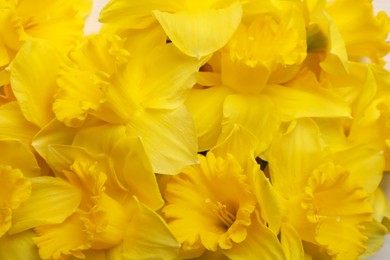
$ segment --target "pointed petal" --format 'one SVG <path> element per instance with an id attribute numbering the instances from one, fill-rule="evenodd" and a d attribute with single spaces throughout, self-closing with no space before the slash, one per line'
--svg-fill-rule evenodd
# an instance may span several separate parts
<path id="1" fill-rule="evenodd" d="M 285 133 L 280 137 L 275 139 L 267 153 L 267 159 L 269 163 L 271 179 L 274 186 L 278 192 L 287 197 L 299 194 L 305 189 L 307 180 L 311 172 L 321 162 L 322 158 L 323 145 L 317 125 L 310 119 L 301 119 L 292 123 L 286 133 Z"/>
<path id="2" fill-rule="evenodd" d="M 283 120 L 287 121 L 298 118 L 307 117 L 345 117 L 350 116 L 350 109 L 347 103 L 343 101 L 334 94 L 327 90 L 318 86 L 318 82 L 313 81 L 312 75 L 308 76 L 302 76 L 302 78 L 293 83 L 293 85 L 287 87 L 278 85 L 267 86 L 263 93 L 271 97 L 282 114 Z M 305 87 L 297 88 L 295 84 L 300 85 Z"/>
<path id="3" fill-rule="evenodd" d="M 198 138 L 198 146 L 199 151 L 203 151 L 208 150 L 215 145 L 222 130 L 221 124 L 222 120 L 223 103 L 227 95 L 233 93 L 227 88 L 219 86 L 205 89 L 197 89 L 195 88 L 191 89 L 189 96 L 186 101 L 185 104 L 191 114 L 194 121 Z"/>
<path id="4" fill-rule="evenodd" d="M 28 146 L 19 141 L 15 140 L 0 140 L 0 165 L 8 165 L 15 169 L 19 169 L 23 172 L 23 176 L 30 177 L 40 176 L 40 169 L 33 153 Z"/>
<path id="5" fill-rule="evenodd" d="M 30 144 L 33 137 L 40 129 L 34 125 L 26 120 L 20 110 L 19 106 L 17 102 L 10 102 L 0 106 L 0 139 L 16 139 L 21 141 L 26 144 Z"/>
<path id="6" fill-rule="evenodd" d="M 247 164 L 249 159 L 253 157 L 254 159 L 254 154 L 259 142 L 257 138 L 246 128 L 239 125 L 234 125 L 232 130 L 226 138 L 226 139 L 221 142 L 210 150 L 212 152 L 218 157 L 225 157 L 228 153 L 233 155 L 234 157 L 244 169 Z"/>
<path id="7" fill-rule="evenodd" d="M 14 234 L 38 226 L 57 223 L 60 223 L 65 220 L 68 216 L 74 212 L 80 203 L 81 195 L 79 191 L 68 183 L 59 178 L 49 177 L 37 177 L 31 178 L 32 186 L 32 192 L 30 198 L 20 207 L 13 212 L 13 225 L 9 232 L 10 234 Z"/>
<path id="8" fill-rule="evenodd" d="M 334 155 L 334 159 L 335 163 L 341 165 L 347 169 L 350 173 L 350 179 L 357 184 L 365 189 L 369 194 L 375 191 L 381 182 L 385 164 L 383 152 L 366 146 L 358 146 L 342 151 L 338 152 Z"/>
<path id="9" fill-rule="evenodd" d="M 280 123 L 279 114 L 272 100 L 266 96 L 260 95 L 245 95 L 236 94 L 226 97 L 223 110 L 224 112 L 222 127 L 223 127 L 221 136 L 219 138 L 219 142 L 225 139 L 228 134 L 229 134 L 236 123 L 248 129 L 257 137 L 259 142 L 255 152 L 255 156 L 264 151 L 269 145 L 279 129 Z"/>
<path id="10" fill-rule="evenodd" d="M 156 173 L 171 174 L 175 174 L 187 166 L 196 163 L 197 159 L 196 155 L 197 149 L 195 129 L 190 115 L 184 106 L 171 111 L 149 110 L 141 110 L 136 112 L 131 122 L 128 123 L 128 135 L 140 136 L 144 144 L 145 150 L 151 161 L 153 169 Z"/>
<path id="11" fill-rule="evenodd" d="M 139 100 L 141 106 L 145 108 L 166 109 L 172 109 L 176 108 L 182 104 L 187 96 L 190 89 L 195 85 L 199 68 L 205 63 L 205 59 L 197 59 L 189 57 L 178 51 L 171 43 L 162 47 L 157 47 L 149 54 L 149 58 L 145 60 L 145 70 L 146 68 L 145 82 L 139 86 L 137 100 Z"/>
<path id="12" fill-rule="evenodd" d="M 212 53 L 223 47 L 231 37 L 237 28 L 241 20 L 242 10 L 241 5 L 238 1 L 224 8 L 216 10 L 217 9 L 202 10 L 190 12 L 182 12 L 172 13 L 156 11 L 153 12 L 156 18 L 164 29 L 168 36 L 179 50 L 190 56 L 199 58 Z"/>
<path id="13" fill-rule="evenodd" d="M 29 230 L 18 234 L 10 235 L 7 234 L 1 237 L 0 238 L 0 259 L 5 260 L 23 259 L 36 260 L 42 259 L 39 257 L 38 250 L 31 239 L 36 235 L 33 231 Z"/>
<path id="14" fill-rule="evenodd" d="M 128 137 L 122 139 L 116 143 L 112 152 L 111 157 L 118 175 L 125 187 L 130 191 L 130 195 L 134 195 L 143 203 L 152 209 L 156 210 L 162 207 L 164 203 L 157 184 L 157 180 L 143 146 L 141 139 L 136 137 Z"/>
<path id="15" fill-rule="evenodd" d="M 242 242 L 233 246 L 232 248 L 223 253 L 231 259 L 240 259 L 244 260 L 251 259 L 279 259 L 281 260 L 286 259 L 281 245 L 276 235 L 269 229 L 258 222 L 257 219 L 253 219 L 251 225 L 248 229 L 248 233 L 246 239 Z"/>
<path id="16" fill-rule="evenodd" d="M 301 238 L 297 232 L 291 225 L 287 223 L 283 223 L 281 227 L 281 244 L 285 253 L 286 257 L 286 260 L 303 260 L 305 259 L 304 254 L 305 256 Z"/>
<path id="17" fill-rule="evenodd" d="M 265 175 L 259 168 L 257 164 L 253 163 L 252 168 L 252 178 L 254 190 L 254 193 L 261 209 L 260 213 L 262 218 L 269 228 L 271 230 L 276 234 L 279 233 L 282 221 L 282 203 L 280 194 L 277 193 L 275 189 L 272 185 L 269 180 Z"/>
<path id="18" fill-rule="evenodd" d="M 26 119 L 38 126 L 42 127 L 50 121 L 54 116 L 51 108 L 54 100 L 53 96 L 57 88 L 55 81 L 60 63 L 60 59 L 56 49 L 53 48 L 44 41 L 40 40 L 31 40 L 26 43 L 19 51 L 12 63 L 10 79 L 12 89 L 19 103 L 22 112 Z"/>
<path id="19" fill-rule="evenodd" d="M 367 223 L 363 226 L 365 227 L 362 232 L 368 239 L 365 243 L 366 248 L 367 248 L 365 252 L 361 255 L 360 254 L 359 259 L 365 259 L 371 256 L 376 255 L 374 254 L 380 250 L 380 249 L 384 244 L 385 240 L 385 236 L 388 232 L 387 228 L 383 225 L 382 224 L 375 221 Z"/>
<path id="20" fill-rule="evenodd" d="M 127 259 L 151 259 L 155 258 L 164 259 L 173 259 L 177 256 L 180 245 L 175 238 L 162 218 L 153 211 L 135 199 L 131 200 L 132 213 L 132 217 L 125 232 L 125 236 L 122 244 L 123 256 Z"/>

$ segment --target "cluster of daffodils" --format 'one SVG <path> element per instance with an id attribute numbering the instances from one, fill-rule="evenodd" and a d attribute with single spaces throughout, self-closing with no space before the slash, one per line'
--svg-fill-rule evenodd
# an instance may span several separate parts
<path id="1" fill-rule="evenodd" d="M 93 260 L 142 259 L 229 259 L 257 260 L 362 259 L 375 254 L 383 244 L 385 234 L 390 231 L 390 206 L 379 185 L 384 172 L 390 170 L 390 72 L 384 68 L 384 58 L 390 51 L 390 43 L 385 41 L 390 31 L 390 19 L 384 12 L 374 13 L 371 0 L 142 0 L 111 0 L 101 11 L 99 19 L 103 26 L 99 34 L 83 36 L 84 20 L 91 8 L 91 0 L 0 0 L 0 259 L 89 259 Z"/>

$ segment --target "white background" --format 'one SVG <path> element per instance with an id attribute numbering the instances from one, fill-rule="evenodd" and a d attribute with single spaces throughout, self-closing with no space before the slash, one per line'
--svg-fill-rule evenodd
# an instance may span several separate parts
<path id="1" fill-rule="evenodd" d="M 91 15 L 87 19 L 86 23 L 85 30 L 84 30 L 86 34 L 98 32 L 100 28 L 101 24 L 98 23 L 98 19 L 99 13 L 101 9 L 109 0 L 94 0 L 93 9 Z M 386 235 L 385 246 L 374 256 L 369 258 L 369 260 L 385 260 L 390 259 L 390 235 Z M 386 10 L 390 15 L 390 0 L 373 0 L 374 7 L 376 12 L 380 10 Z M 390 199 L 390 172 L 384 176 L 384 181 L 383 179 L 382 186 L 386 193 L 388 198 Z M 386 61 L 387 59 L 387 68 L 390 69 L 390 55 L 388 55 Z M 387 40 L 390 41 L 390 34 Z M 361 1 L 357 0 L 355 1 Z M 136 1 L 138 0 L 133 0 Z"/>

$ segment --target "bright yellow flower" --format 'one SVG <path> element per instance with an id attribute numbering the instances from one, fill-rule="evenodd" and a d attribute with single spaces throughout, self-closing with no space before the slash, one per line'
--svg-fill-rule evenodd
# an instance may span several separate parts
<path id="1" fill-rule="evenodd" d="M 58 179 L 65 180 L 73 187 L 81 193 L 81 200 L 76 210 L 65 221 L 52 225 L 41 225 L 34 228 L 39 236 L 33 239 L 39 249 L 40 256 L 44 259 L 60 259 L 65 256 L 84 257 L 84 253 L 106 250 L 107 254 L 111 254 L 134 259 L 147 256 L 151 257 L 160 256 L 164 259 L 172 259 L 176 254 L 179 246 L 162 220 L 154 211 L 161 207 L 163 202 L 154 176 L 141 143 L 137 138 L 125 138 L 113 143 L 107 142 L 108 134 L 102 136 L 104 141 L 96 143 L 107 146 L 100 146 L 96 144 L 90 144 L 88 148 L 102 149 L 98 155 L 91 154 L 85 149 L 80 147 L 63 145 L 52 145 L 48 154 L 48 163 L 55 172 Z M 89 142 L 81 139 L 84 144 Z M 148 187 L 147 192 L 143 187 Z M 92 136 L 96 141 L 96 135 Z"/>
<path id="2" fill-rule="evenodd" d="M 89 11 L 92 1 L 88 0 L 77 1 L 73 0 L 69 1 L 65 0 L 42 0 L 38 1 L 26 0 L 21 1 L 15 0 L 10 1 L 6 0 L 0 0 L 0 89 L 9 83 L 9 75 L 7 67 L 25 42 L 32 38 L 37 38 L 42 39 L 57 47 L 62 51 L 68 51 L 75 43 L 75 41 L 83 35 L 84 18 Z"/>
<path id="3" fill-rule="evenodd" d="M 103 9 L 100 16 L 100 21 L 106 23 L 119 23 L 123 29 L 143 29 L 157 22 L 161 25 L 168 37 L 179 50 L 190 56 L 200 58 L 216 51 L 225 45 L 237 28 L 241 20 L 242 10 L 240 2 L 236 0 L 231 0 L 219 1 L 215 0 L 209 1 L 195 1 L 191 0 L 181 1 L 163 0 L 165 1 L 145 1 L 141 2 L 135 1 L 111 0 Z"/>
<path id="4" fill-rule="evenodd" d="M 278 218 L 277 214 L 268 214 L 273 211 L 267 207 L 273 204 L 273 208 L 277 208 L 277 199 L 271 195 L 272 191 L 263 174 L 249 156 L 253 150 L 253 143 L 241 143 L 253 139 L 249 132 L 235 128 L 228 141 L 214 150 L 219 156 L 215 156 L 213 152 L 208 152 L 206 156 L 199 155 L 200 164 L 186 168 L 183 172 L 170 178 L 166 186 L 165 193 L 166 205 L 162 211 L 170 227 L 177 238 L 183 245 L 183 254 L 187 255 L 196 256 L 203 254 L 206 250 L 217 253 L 221 251 L 230 258 L 245 259 L 284 259 L 284 254 L 274 231 L 278 233 L 279 227 L 276 223 Z M 251 150 L 241 150 L 241 154 L 237 157 L 225 152 L 230 151 L 237 155 L 238 148 L 248 148 L 252 146 Z M 258 202 L 270 200 L 259 206 Z M 266 222 L 271 228 L 265 227 Z"/>
<path id="5" fill-rule="evenodd" d="M 353 163 L 360 163 L 356 152 L 350 151 L 338 156 L 335 153 L 335 159 L 343 155 L 344 158 L 332 160 L 324 148 L 324 144 L 316 125 L 311 119 L 301 119 L 291 125 L 288 129 L 280 138 L 276 138 L 267 154 L 269 165 L 271 180 L 276 190 L 284 197 L 286 205 L 285 221 L 293 226 L 304 242 L 315 245 L 321 249 L 325 250 L 327 254 L 337 259 L 354 259 L 365 252 L 367 237 L 362 233 L 364 223 L 372 221 L 373 210 L 368 200 L 369 193 L 366 191 L 372 192 L 372 186 L 378 187 L 378 182 L 370 185 L 370 174 L 360 175 L 361 167 L 354 168 Z M 365 168 L 375 167 L 377 162 L 367 159 Z M 337 239 L 333 238 L 337 233 Z"/>
<path id="6" fill-rule="evenodd" d="M 130 54 L 120 46 L 124 43 L 118 36 L 109 36 L 100 35 L 88 37 L 73 51 L 69 55 L 71 62 L 62 68 L 57 82 L 59 87 L 53 107 L 56 117 L 67 125 L 74 127 L 81 126 L 88 114 L 119 127 L 125 125 L 127 135 L 142 137 L 145 147 L 150 158 L 155 172 L 162 173 L 176 173 L 186 166 L 196 161 L 196 146 L 195 131 L 191 117 L 183 104 L 189 89 L 195 84 L 197 72 L 203 61 L 186 56 L 178 51 L 172 44 L 157 47 L 150 51 L 142 60 L 137 57 L 129 58 Z"/>

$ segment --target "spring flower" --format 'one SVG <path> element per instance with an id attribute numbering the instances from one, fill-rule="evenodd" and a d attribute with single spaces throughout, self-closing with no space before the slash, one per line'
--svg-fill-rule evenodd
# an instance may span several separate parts
<path id="1" fill-rule="evenodd" d="M 183 172 L 170 178 L 165 188 L 165 197 L 167 204 L 162 211 L 170 227 L 177 238 L 183 245 L 183 254 L 195 256 L 203 254 L 206 249 L 216 254 L 222 250 L 222 253 L 229 257 L 237 257 L 250 259 L 258 257 L 284 259 L 283 251 L 275 233 L 265 226 L 268 218 L 262 219 L 270 209 L 258 205 L 257 197 L 258 191 L 275 203 L 275 198 L 272 198 L 270 186 L 262 186 L 260 190 L 253 190 L 265 179 L 264 175 L 245 154 L 250 154 L 250 149 L 236 157 L 228 152 L 230 147 L 235 154 L 239 145 L 245 140 L 255 140 L 247 130 L 238 128 L 234 129 L 229 139 L 215 150 L 216 154 L 224 156 L 217 156 L 212 152 L 208 152 L 206 156 L 199 155 L 200 164 L 186 168 Z M 274 230 L 278 230 L 277 223 L 275 226 L 276 213 L 273 220 L 269 219 Z M 253 141 L 243 144 L 245 148 L 252 147 Z M 259 181 L 253 184 L 254 177 Z"/>
<path id="2" fill-rule="evenodd" d="M 159 1 L 158 3 L 154 1 L 148 1 L 140 3 L 135 1 L 112 0 L 103 9 L 100 16 L 100 21 L 104 23 L 120 23 L 122 28 L 131 29 L 143 29 L 157 22 L 161 25 L 168 37 L 179 50 L 190 56 L 200 58 L 212 53 L 224 46 L 235 31 L 240 23 L 242 12 L 241 2 L 235 0 L 219 1 Z"/>
<path id="3" fill-rule="evenodd" d="M 174 257 L 179 246 L 160 217 L 152 210 L 161 207 L 162 201 L 151 167 L 146 163 L 140 166 L 139 161 L 142 157 L 147 158 L 142 146 L 137 138 L 131 139 L 127 138 L 115 144 L 112 151 L 112 158 L 105 155 L 93 155 L 83 148 L 74 146 L 57 145 L 50 148 L 51 152 L 47 162 L 55 170 L 56 178 L 65 180 L 81 194 L 81 200 L 77 209 L 62 222 L 54 225 L 41 225 L 34 228 L 38 236 L 33 239 L 39 249 L 39 253 L 42 259 L 60 259 L 65 256 L 71 255 L 78 258 L 84 257 L 84 252 L 89 253 L 101 250 L 107 250 L 107 254 L 112 254 L 121 257 L 138 258 L 147 256 L 152 257 L 160 256 L 164 259 L 170 259 Z M 149 192 L 141 190 L 137 185 L 149 187 Z"/>
<path id="4" fill-rule="evenodd" d="M 76 40 L 82 36 L 84 23 L 83 19 L 88 13 L 91 6 L 91 1 L 87 0 L 79 1 L 65 1 L 61 0 L 49 1 L 45 0 L 39 1 L 13 1 L 1 0 L 0 5 L 0 88 L 8 88 L 9 80 L 9 75 L 8 66 L 24 43 L 32 38 L 37 38 L 42 39 L 57 47 L 62 51 L 67 51 L 75 44 Z"/>
<path id="5" fill-rule="evenodd" d="M 186 95 L 196 80 L 196 74 L 203 61 L 188 57 L 180 53 L 171 44 L 161 47 L 157 47 L 141 60 L 137 58 L 129 59 L 129 53 L 120 47 L 121 41 L 117 36 L 100 36 L 87 37 L 69 56 L 72 62 L 61 70 L 57 82 L 59 87 L 53 107 L 54 112 L 59 120 L 72 127 L 81 126 L 87 115 L 92 115 L 106 122 L 117 125 L 126 125 L 126 130 L 129 135 L 141 136 L 152 163 L 155 172 L 164 173 L 176 173 L 185 166 L 195 162 L 196 144 L 194 128 L 189 114 L 183 105 Z M 157 148 L 155 143 L 160 143 Z M 175 124 L 180 121 L 180 125 Z"/>
<path id="6" fill-rule="evenodd" d="M 327 254 L 337 259 L 356 258 L 365 251 L 367 238 L 363 233 L 363 225 L 367 222 L 371 222 L 373 210 L 368 200 L 370 194 L 379 183 L 371 183 L 369 174 L 365 175 L 360 173 L 361 167 L 354 167 L 345 156 L 357 159 L 358 153 L 351 150 L 338 160 L 330 161 L 324 149 L 324 144 L 320 137 L 318 129 L 314 122 L 308 119 L 303 119 L 298 121 L 287 130 L 280 138 L 276 138 L 269 151 L 268 158 L 271 180 L 276 190 L 284 197 L 286 205 L 285 221 L 293 226 L 308 247 L 317 246 L 317 251 L 325 250 Z M 376 167 L 377 160 L 366 160 L 366 167 Z M 337 233 L 338 240 L 331 238 Z"/>

